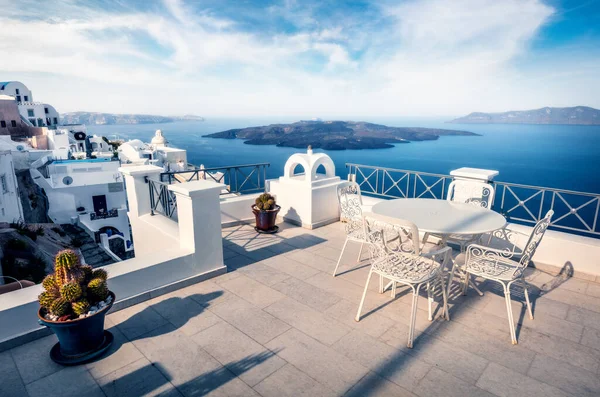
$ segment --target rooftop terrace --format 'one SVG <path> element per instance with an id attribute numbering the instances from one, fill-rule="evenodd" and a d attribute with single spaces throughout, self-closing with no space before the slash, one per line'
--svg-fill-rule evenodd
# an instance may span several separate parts
<path id="1" fill-rule="evenodd" d="M 116 338 L 110 352 L 98 361 L 78 367 L 61 367 L 51 361 L 47 353 L 57 339 L 52 335 L 0 353 L 0 396 L 140 396 L 144 395 L 193 396 L 370 396 L 493 395 L 596 396 L 600 394 L 600 284 L 568 277 L 568 271 L 554 276 L 529 267 L 527 276 L 536 320 L 529 320 L 519 291 L 514 292 L 512 308 L 517 323 L 518 346 L 510 343 L 503 292 L 489 282 L 482 283 L 483 297 L 471 291 L 465 297 L 455 288 L 450 297 L 451 322 L 442 319 L 438 310 L 432 323 L 428 321 L 424 294 L 420 299 L 414 349 L 406 349 L 411 297 L 402 288 L 395 299 L 377 292 L 377 280 L 373 280 L 367 296 L 365 314 L 359 323 L 354 320 L 369 266 L 366 260 L 356 267 L 349 267 L 358 253 L 358 245 L 347 248 L 342 273 L 334 279 L 331 274 L 345 238 L 343 225 L 338 222 L 312 231 L 282 223 L 277 235 L 258 235 L 249 224 L 222 229 L 227 273 L 108 315 L 107 326 Z"/>

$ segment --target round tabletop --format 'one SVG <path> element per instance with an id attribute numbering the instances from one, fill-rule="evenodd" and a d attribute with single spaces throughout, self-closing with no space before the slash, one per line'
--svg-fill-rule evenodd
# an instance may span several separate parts
<path id="1" fill-rule="evenodd" d="M 497 212 L 470 204 L 433 199 L 395 199 L 379 202 L 372 207 L 372 212 L 378 214 L 409 221 L 417 225 L 419 231 L 437 234 L 483 234 L 504 227 L 507 220 Z"/>

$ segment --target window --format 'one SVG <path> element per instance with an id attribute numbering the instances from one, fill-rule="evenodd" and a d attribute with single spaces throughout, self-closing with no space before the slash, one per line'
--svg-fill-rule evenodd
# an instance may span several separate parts
<path id="1" fill-rule="evenodd" d="M 44 125 L 43 119 L 39 118 L 38 119 L 38 127 L 43 127 Z"/>
<path id="2" fill-rule="evenodd" d="M 1 122 L 0 120 L 0 127 L 2 128 L 6 128 L 6 121 L 2 120 Z"/>
<path id="3" fill-rule="evenodd" d="M 21 102 L 21 97 L 22 96 L 18 95 L 16 97 L 17 102 Z"/>
<path id="4" fill-rule="evenodd" d="M 29 101 L 29 98 L 26 94 L 24 97 L 24 101 L 27 102 Z"/>
<path id="5" fill-rule="evenodd" d="M 54 117 L 53 120 L 54 125 L 57 125 L 58 124 L 58 120 L 57 117 Z"/>
<path id="6" fill-rule="evenodd" d="M 51 119 L 50 118 L 46 118 L 46 123 L 49 127 L 51 124 Z"/>
<path id="7" fill-rule="evenodd" d="M 19 95 L 20 94 L 20 90 L 19 89 L 15 89 L 16 94 Z"/>
<path id="8" fill-rule="evenodd" d="M 49 112 L 48 108 L 46 107 L 43 109 L 45 110 L 45 114 L 48 114 Z"/>
<path id="9" fill-rule="evenodd" d="M 34 110 L 32 109 L 27 109 L 28 117 L 34 117 Z"/>
<path id="10" fill-rule="evenodd" d="M 16 128 L 17 125 L 15 120 L 11 120 L 11 126 L 14 128 Z"/>
<path id="11" fill-rule="evenodd" d="M 8 188 L 7 183 L 6 174 L 4 174 L 0 176 L 0 186 L 2 190 L 3 193 L 8 193 Z"/>

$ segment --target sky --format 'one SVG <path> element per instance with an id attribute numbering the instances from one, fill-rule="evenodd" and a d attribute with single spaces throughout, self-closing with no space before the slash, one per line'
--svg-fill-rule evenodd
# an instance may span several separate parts
<path id="1" fill-rule="evenodd" d="M 170 115 L 194 114 L 208 117 L 263 116 L 337 117 L 356 118 L 372 116 L 415 117 L 461 116 L 474 111 L 492 112 L 532 109 L 548 106 L 600 106 L 600 0 L 406 0 L 343 1 L 325 0 L 56 0 L 50 1 L 0 0 L 0 81 L 15 80 L 25 83 L 33 92 L 34 99 L 52 104 L 59 112 L 84 111 Z"/>

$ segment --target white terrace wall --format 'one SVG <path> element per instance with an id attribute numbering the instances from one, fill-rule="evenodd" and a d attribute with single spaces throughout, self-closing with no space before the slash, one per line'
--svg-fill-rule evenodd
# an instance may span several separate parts
<path id="1" fill-rule="evenodd" d="M 113 310 L 118 310 L 173 290 L 226 272 L 223 260 L 219 195 L 224 186 L 210 181 L 195 181 L 170 187 L 176 196 L 180 221 L 176 222 L 161 215 L 150 215 L 149 189 L 146 178 L 157 178 L 162 169 L 154 166 L 139 166 L 120 169 L 125 178 L 130 209 L 129 215 L 132 228 L 136 257 L 104 267 L 109 273 L 108 287 L 116 294 L 117 301 Z M 10 348 L 49 333 L 37 323 L 38 296 L 42 291 L 41 284 L 0 296 L 0 351 Z"/>

